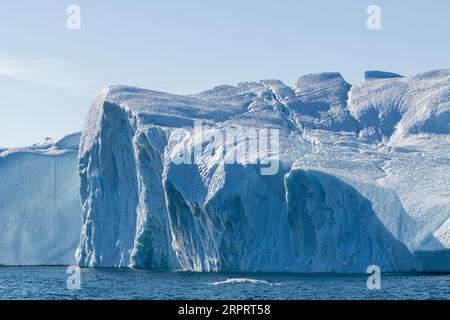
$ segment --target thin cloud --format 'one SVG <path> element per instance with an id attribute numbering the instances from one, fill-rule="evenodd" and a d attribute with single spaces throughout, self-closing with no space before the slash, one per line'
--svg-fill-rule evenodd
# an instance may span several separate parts
<path id="1" fill-rule="evenodd" d="M 55 73 L 64 69 L 67 67 L 67 63 L 60 61 L 50 61 L 36 62 L 20 61 L 14 58 L 2 56 L 0 56 L 0 76 L 3 76 L 25 81 L 34 83 L 40 85 L 51 87 L 75 89 L 83 86 L 80 83 L 64 80 L 57 77 Z"/>

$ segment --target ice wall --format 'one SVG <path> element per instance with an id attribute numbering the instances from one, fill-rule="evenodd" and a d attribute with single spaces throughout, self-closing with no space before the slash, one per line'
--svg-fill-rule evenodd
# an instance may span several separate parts
<path id="1" fill-rule="evenodd" d="M 242 83 L 237 86 L 222 86 L 194 95 L 182 96 L 123 86 L 106 87 L 93 101 L 83 130 L 79 155 L 83 224 L 77 259 L 81 266 L 104 267 L 175 268 L 199 271 L 281 271 L 317 272 L 365 272 L 368 265 L 377 264 L 385 271 L 411 271 L 418 266 L 416 250 L 428 250 L 437 254 L 449 245 L 446 220 L 450 217 L 447 175 L 450 162 L 448 152 L 450 71 L 441 70 L 409 77 L 371 71 L 360 85 L 352 87 L 336 72 L 302 76 L 292 87 L 275 80 Z M 179 152 L 185 144 L 197 145 L 188 139 L 171 142 L 170 137 L 177 128 L 191 130 L 195 121 L 201 121 L 208 129 L 223 132 L 232 127 L 279 130 L 281 167 L 274 176 L 261 176 L 260 165 L 242 161 L 237 164 L 227 164 L 211 155 L 192 164 L 176 164 L 171 157 Z M 430 182 L 437 179 L 443 184 L 437 185 Z"/>
<path id="2" fill-rule="evenodd" d="M 78 244 L 81 225 L 81 205 L 79 193 L 79 180 L 77 158 L 80 134 L 76 133 L 59 140 L 47 139 L 44 143 L 25 148 L 7 149 L 0 153 L 0 264 L 7 265 L 66 265 L 75 263 L 75 250 Z"/>

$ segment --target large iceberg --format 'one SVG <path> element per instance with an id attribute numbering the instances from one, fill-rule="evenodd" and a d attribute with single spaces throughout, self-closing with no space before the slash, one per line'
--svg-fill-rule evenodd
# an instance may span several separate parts
<path id="1" fill-rule="evenodd" d="M 79 178 L 77 164 L 77 159 L 80 133 L 75 133 L 58 140 L 48 139 L 43 143 L 24 148 L 4 149 L 0 150 L 0 265 L 66 265 L 75 263 L 74 253 L 79 241 L 79 237 L 81 226 L 81 206 L 79 194 Z"/>
<path id="2" fill-rule="evenodd" d="M 277 80 L 242 83 L 236 86 L 225 85 L 197 94 L 182 96 L 124 86 L 108 86 L 96 96 L 87 115 L 79 151 L 80 186 L 83 216 L 80 242 L 76 255 L 79 265 L 93 267 L 177 268 L 200 271 L 365 272 L 369 265 L 379 265 L 383 271 L 447 270 L 450 242 L 450 70 L 439 70 L 408 77 L 380 71 L 368 71 L 362 84 L 351 86 L 337 73 L 322 73 L 303 76 L 290 87 Z"/>

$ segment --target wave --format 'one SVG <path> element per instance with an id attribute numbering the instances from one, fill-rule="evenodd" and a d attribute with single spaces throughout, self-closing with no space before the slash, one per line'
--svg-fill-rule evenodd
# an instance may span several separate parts
<path id="1" fill-rule="evenodd" d="M 267 282 L 269 281 L 255 279 L 245 278 L 228 278 L 227 280 L 214 282 L 215 283 L 210 283 L 213 285 L 232 284 L 266 284 L 270 285 L 271 283 Z"/>

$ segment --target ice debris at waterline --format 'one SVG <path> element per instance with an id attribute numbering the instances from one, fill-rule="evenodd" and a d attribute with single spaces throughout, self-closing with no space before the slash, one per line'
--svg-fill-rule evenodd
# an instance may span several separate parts
<path id="1" fill-rule="evenodd" d="M 80 133 L 75 133 L 58 140 L 46 139 L 45 142 L 24 148 L 4 149 L 0 153 L 0 265 L 66 265 L 75 263 L 74 253 L 79 241 L 81 222 L 81 208 L 79 192 L 79 180 L 77 160 Z"/>
<path id="2" fill-rule="evenodd" d="M 213 285 L 232 284 L 254 284 L 261 285 L 259 284 L 269 285 L 273 285 L 269 282 L 264 280 L 253 279 L 249 278 L 228 278 L 227 280 L 221 281 L 217 281 L 210 284 Z"/>

